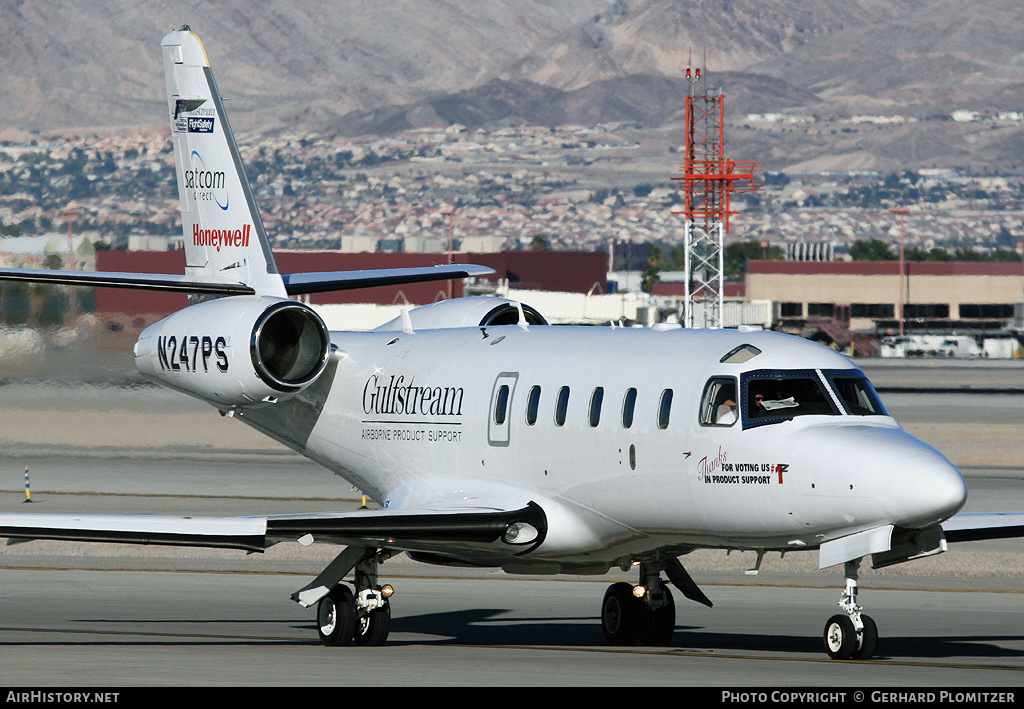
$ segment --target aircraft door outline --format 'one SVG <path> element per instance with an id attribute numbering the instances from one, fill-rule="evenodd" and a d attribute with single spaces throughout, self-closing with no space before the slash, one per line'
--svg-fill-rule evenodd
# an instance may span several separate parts
<path id="1" fill-rule="evenodd" d="M 495 447 L 508 447 L 510 443 L 510 428 L 512 403 L 516 386 L 519 376 L 518 372 L 501 372 L 495 380 L 492 390 L 488 412 L 488 444 Z"/>

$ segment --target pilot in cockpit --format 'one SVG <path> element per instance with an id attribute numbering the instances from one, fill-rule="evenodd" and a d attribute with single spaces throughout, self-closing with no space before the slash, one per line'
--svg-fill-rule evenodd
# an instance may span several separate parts
<path id="1" fill-rule="evenodd" d="M 737 420 L 737 410 L 735 384 L 725 384 L 718 393 L 718 405 L 716 409 L 715 419 L 715 423 L 719 425 L 730 425 Z"/>
<path id="2" fill-rule="evenodd" d="M 753 392 L 750 401 L 751 410 L 750 415 L 751 418 L 755 418 L 766 415 L 767 411 L 764 405 L 764 394 L 759 391 L 757 392 Z"/>

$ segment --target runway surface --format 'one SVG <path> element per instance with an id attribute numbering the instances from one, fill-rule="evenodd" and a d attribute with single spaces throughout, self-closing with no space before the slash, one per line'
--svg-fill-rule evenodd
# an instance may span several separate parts
<path id="1" fill-rule="evenodd" d="M 1020 593 L 912 590 L 871 591 L 866 595 L 883 637 L 876 660 L 862 663 L 829 661 L 821 651 L 820 631 L 838 596 L 838 589 L 789 585 L 784 578 L 768 586 L 709 584 L 703 587 L 717 606 L 681 605 L 672 647 L 611 649 L 604 643 L 596 613 L 607 580 L 438 577 L 388 577 L 396 586 L 392 634 L 382 648 L 324 648 L 317 641 L 312 614 L 286 599 L 306 579 L 288 574 L 231 572 L 218 573 L 7 570 L 2 571 L 0 646 L 4 659 L 0 674 L 6 686 L 260 685 L 313 686 L 471 685 L 476 686 L 691 686 L 733 688 L 754 686 L 891 687 L 1020 686 L 1024 680 L 1024 604 Z"/>
<path id="2" fill-rule="evenodd" d="M 964 544 L 943 555 L 879 571 L 861 570 L 861 602 L 880 627 L 880 649 L 873 662 L 830 662 L 822 650 L 821 629 L 836 609 L 843 580 L 839 570 L 817 571 L 817 554 L 768 555 L 758 576 L 744 575 L 754 555 L 698 551 L 682 560 L 716 607 L 709 609 L 678 597 L 675 638 L 669 648 L 609 648 L 602 637 L 597 613 L 606 585 L 626 576 L 537 578 L 424 566 L 399 557 L 381 566 L 382 578 L 395 586 L 392 633 L 384 648 L 323 648 L 317 640 L 313 610 L 299 607 L 288 596 L 318 573 L 338 549 L 281 544 L 266 553 L 41 542 L 0 548 L 0 679 L 5 686 L 357 686 L 445 685 L 777 687 L 1018 686 L 1024 684 L 1024 541 Z M 34 387 L 0 386 L 0 511 L 246 514 L 357 507 L 359 492 L 317 466 L 264 441 L 195 402 L 154 390 L 110 390 L 103 387 Z M 1015 457 L 1024 420 L 1024 395 L 894 393 L 882 395 L 887 406 L 911 431 L 935 434 L 950 446 L 970 485 L 969 511 L 1024 510 L 1024 464 Z M 30 469 L 33 503 L 24 503 L 23 470 Z"/>

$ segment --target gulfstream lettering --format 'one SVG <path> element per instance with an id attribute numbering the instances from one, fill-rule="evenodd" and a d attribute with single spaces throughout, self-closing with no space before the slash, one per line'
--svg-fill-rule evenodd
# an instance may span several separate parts
<path id="1" fill-rule="evenodd" d="M 464 391 L 462 387 L 438 387 L 416 386 L 412 377 L 407 383 L 404 375 L 392 376 L 386 380 L 378 375 L 374 375 L 365 383 L 363 395 L 363 409 L 365 414 L 402 415 L 461 416 Z"/>

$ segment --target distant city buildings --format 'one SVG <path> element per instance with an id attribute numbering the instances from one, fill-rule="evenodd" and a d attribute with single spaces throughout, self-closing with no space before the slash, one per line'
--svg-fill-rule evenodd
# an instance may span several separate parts
<path id="1" fill-rule="evenodd" d="M 399 253 L 484 252 L 533 248 L 538 240 L 553 250 L 607 250 L 639 244 L 679 244 L 683 229 L 677 211 L 682 197 L 670 171 L 655 180 L 636 171 L 653 148 L 627 136 L 638 135 L 631 125 L 478 129 L 439 126 L 386 137 L 329 138 L 295 134 L 254 139 L 241 147 L 267 229 L 275 248 Z M 896 224 L 887 208 L 895 204 L 914 206 L 914 217 L 905 224 L 908 245 L 957 249 L 1015 248 L 1024 238 L 1024 179 L 1013 176 L 972 176 L 938 168 L 885 175 L 869 172 L 769 173 L 762 191 L 735 200 L 730 239 L 765 241 L 789 250 L 792 258 L 803 258 L 800 244 L 830 243 L 837 258 L 857 239 L 894 239 Z M 87 236 L 101 248 L 146 250 L 178 248 L 181 239 L 176 186 L 169 142 L 165 133 L 108 137 L 53 138 L 26 144 L 0 144 L 0 235 L 37 235 L 65 230 L 68 211 L 74 211 L 73 233 Z"/>
<path id="2" fill-rule="evenodd" d="M 632 125 L 480 129 L 461 126 L 427 128 L 390 137 L 330 138 L 297 134 L 254 138 L 241 147 L 267 229 L 285 270 L 352 269 L 472 260 L 496 268 L 500 275 L 493 280 L 469 285 L 471 292 L 574 292 L 574 312 L 621 312 L 646 324 L 678 318 L 678 300 L 686 285 L 671 276 L 667 256 L 681 244 L 680 193 L 670 171 L 654 178 L 636 169 L 647 154 L 670 146 L 645 146 Z M 775 314 L 753 316 L 757 325 L 836 318 L 852 329 L 891 328 L 897 307 L 885 274 L 862 270 L 849 290 L 827 290 L 847 283 L 839 272 L 778 272 L 768 288 L 769 270 L 785 263 L 837 269 L 857 242 L 879 241 L 895 255 L 901 230 L 889 207 L 910 206 L 903 236 L 906 248 L 948 255 L 1024 251 L 1024 178 L 1012 175 L 966 175 L 945 167 L 886 174 L 864 171 L 767 173 L 763 191 L 735 199 L 729 241 L 752 241 L 781 249 L 787 260 L 750 268 L 748 282 L 726 284 L 730 307 L 774 303 Z M 176 181 L 167 133 L 54 139 L 0 145 L 0 260 L 6 265 L 180 273 L 182 255 Z M 917 298 L 927 281 L 916 263 L 911 269 L 916 322 L 940 325 L 1008 322 L 1024 288 L 1020 264 L 999 273 L 962 272 L 954 288 L 972 288 L 970 295 Z M 427 288 L 314 299 L 318 305 L 344 305 L 366 298 L 388 306 L 431 302 L 448 296 L 447 285 L 430 284 Z M 154 314 L 180 307 L 151 293 L 132 298 L 133 313 Z M 666 261 L 650 295 L 639 293 L 641 276 L 660 254 Z M 96 311 L 125 307 L 123 293 L 97 293 Z M 900 123 L 900 116 L 855 116 L 845 123 Z M 949 116 L 948 120 L 1021 120 L 1013 111 L 993 116 Z M 619 294 L 619 300 L 595 310 L 598 295 Z M 785 122 L 785 114 L 765 114 L 748 120 Z M 139 316 L 117 327 L 132 328 Z M 68 226 L 72 234 L 71 260 L 68 249 Z"/>

